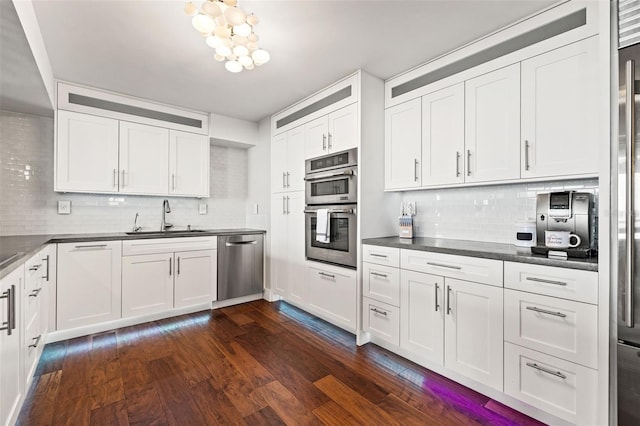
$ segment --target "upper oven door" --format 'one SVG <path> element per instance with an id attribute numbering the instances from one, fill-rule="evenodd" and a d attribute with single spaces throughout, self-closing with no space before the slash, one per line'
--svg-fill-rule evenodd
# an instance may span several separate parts
<path id="1" fill-rule="evenodd" d="M 355 168 L 346 168 L 334 170 L 328 172 L 309 175 L 305 176 L 305 193 L 306 197 L 305 201 L 307 205 L 351 203 L 352 204 L 357 203 L 357 190 Z"/>

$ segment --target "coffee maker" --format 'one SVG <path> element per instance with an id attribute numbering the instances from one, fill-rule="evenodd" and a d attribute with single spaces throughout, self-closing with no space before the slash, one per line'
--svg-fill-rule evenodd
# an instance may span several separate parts
<path id="1" fill-rule="evenodd" d="M 566 191 L 562 192 L 541 193 L 537 195 L 536 212 L 536 231 L 538 244 L 531 248 L 532 253 L 548 255 L 550 248 L 545 246 L 545 231 L 568 231 L 579 236 L 581 240 L 580 244 L 573 248 L 553 249 L 551 250 L 566 252 L 567 257 L 588 258 L 597 254 L 596 218 L 593 194 L 584 192 Z"/>

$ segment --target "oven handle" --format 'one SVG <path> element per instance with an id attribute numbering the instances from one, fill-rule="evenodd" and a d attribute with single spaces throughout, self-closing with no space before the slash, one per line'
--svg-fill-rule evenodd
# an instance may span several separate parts
<path id="1" fill-rule="evenodd" d="M 356 214 L 356 210 L 354 209 L 329 209 L 328 212 L 330 214 L 335 214 L 339 213 L 348 214 Z M 315 213 L 318 211 L 316 210 L 304 209 L 304 213 Z"/>
<path id="2" fill-rule="evenodd" d="M 311 181 L 324 179 L 333 177 L 346 176 L 353 176 L 355 171 L 351 170 L 345 170 L 345 171 L 329 173 L 325 174 L 315 175 L 309 176 L 305 176 L 304 180 L 307 181 Z"/>

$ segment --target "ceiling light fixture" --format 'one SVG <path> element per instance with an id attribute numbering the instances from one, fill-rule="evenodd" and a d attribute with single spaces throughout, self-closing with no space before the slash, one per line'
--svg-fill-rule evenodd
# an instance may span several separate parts
<path id="1" fill-rule="evenodd" d="M 188 1 L 184 8 L 185 13 L 192 17 L 192 25 L 205 39 L 206 44 L 215 50 L 214 58 L 219 62 L 227 61 L 224 66 L 229 72 L 237 73 L 245 69 L 250 70 L 269 61 L 271 57 L 267 51 L 258 47 L 258 37 L 253 30 L 260 20 L 253 14 L 247 15 L 242 9 L 237 6 L 237 0 L 204 0 L 199 10 L 192 1 Z"/>

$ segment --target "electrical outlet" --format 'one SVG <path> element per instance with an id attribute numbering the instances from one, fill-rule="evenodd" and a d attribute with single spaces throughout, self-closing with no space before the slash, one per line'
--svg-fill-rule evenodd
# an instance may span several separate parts
<path id="1" fill-rule="evenodd" d="M 58 214 L 63 215 L 67 215 L 71 214 L 71 201 L 65 200 L 67 201 L 58 201 Z"/>
<path id="2" fill-rule="evenodd" d="M 207 209 L 208 205 L 206 204 L 199 204 L 199 214 L 202 215 L 206 215 L 207 213 Z"/>
<path id="3" fill-rule="evenodd" d="M 417 213 L 416 208 L 416 202 L 414 201 L 409 201 L 411 202 L 406 202 L 407 208 L 407 213 L 413 215 L 414 215 Z"/>

